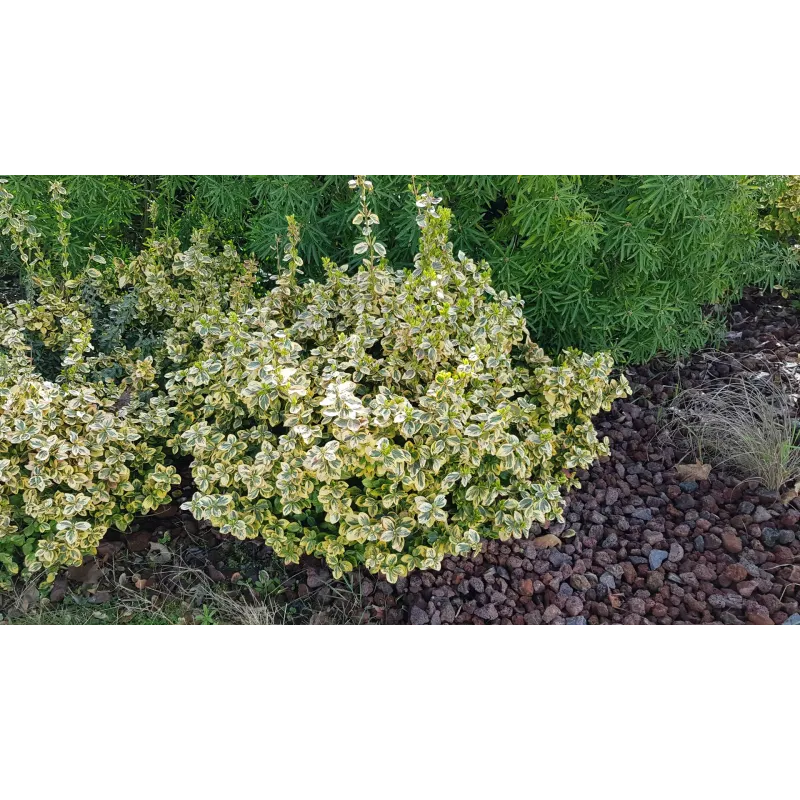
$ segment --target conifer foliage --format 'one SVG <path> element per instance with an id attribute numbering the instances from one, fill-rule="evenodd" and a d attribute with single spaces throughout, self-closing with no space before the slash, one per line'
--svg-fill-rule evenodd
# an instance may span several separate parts
<path id="1" fill-rule="evenodd" d="M 376 181 L 371 204 L 381 220 L 382 239 L 398 263 L 410 263 L 417 250 L 419 230 L 406 212 L 410 184 L 437 191 L 454 214 L 451 236 L 456 248 L 492 262 L 495 287 L 522 296 L 531 333 L 549 353 L 568 346 L 608 350 L 617 358 L 641 363 L 657 353 L 680 354 L 704 345 L 721 326 L 722 308 L 747 285 L 785 283 L 797 266 L 797 252 L 764 236 L 764 221 L 779 217 L 762 207 L 776 176 L 385 176 Z M 304 232 L 297 251 L 307 264 L 306 279 L 324 277 L 320 267 L 324 255 L 340 262 L 349 256 L 350 222 L 359 207 L 341 176 L 79 176 L 63 180 L 70 192 L 74 226 L 70 246 L 75 253 L 98 237 L 107 249 L 125 258 L 135 253 L 153 228 L 188 245 L 192 231 L 204 226 L 264 263 L 272 258 L 277 238 L 284 234 L 285 214 L 292 214 Z M 54 239 L 58 234 L 57 221 L 47 201 L 44 179 L 17 176 L 9 183 L 19 202 L 37 216 L 40 227 Z M 16 269 L 13 253 L 0 251 L 6 269 Z M 794 206 L 785 198 L 780 212 L 781 225 Z"/>

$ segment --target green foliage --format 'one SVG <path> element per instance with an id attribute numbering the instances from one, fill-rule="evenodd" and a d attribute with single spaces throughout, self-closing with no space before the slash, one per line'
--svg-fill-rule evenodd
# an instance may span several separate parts
<path id="1" fill-rule="evenodd" d="M 786 176 L 417 176 L 416 187 L 435 186 L 455 216 L 451 233 L 455 248 L 492 261 L 496 286 L 523 297 L 531 334 L 551 353 L 572 345 L 587 350 L 604 349 L 625 360 L 641 362 L 660 352 L 680 354 L 702 346 L 721 327 L 721 308 L 749 284 L 785 283 L 797 265 L 796 253 L 763 235 L 765 225 L 787 225 L 793 208 L 790 192 L 764 217 L 765 196 L 778 196 Z M 73 212 L 72 262 L 94 237 L 100 236 L 106 251 L 126 258 L 143 243 L 150 227 L 187 244 L 192 231 L 213 222 L 216 236 L 266 263 L 271 259 L 287 213 L 293 215 L 304 232 L 297 250 L 309 267 L 305 278 L 323 280 L 322 255 L 341 263 L 349 256 L 349 223 L 358 207 L 340 176 L 225 176 L 85 177 L 66 178 Z M 382 221 L 382 239 L 399 263 L 410 263 L 417 249 L 418 227 L 405 211 L 410 176 L 382 176 L 370 201 Z M 11 178 L 21 208 L 32 208 L 47 237 L 56 241 L 57 218 L 41 200 L 48 179 Z"/>
<path id="2" fill-rule="evenodd" d="M 395 272 L 386 263 L 386 246 L 374 235 L 378 217 L 365 202 L 371 183 L 358 179 L 360 203 L 353 221 L 363 236 L 354 248 L 357 271 L 325 261 L 326 281 L 297 282 L 301 266 L 295 222 L 292 218 L 276 287 L 243 313 L 205 312 L 192 325 L 201 349 L 192 357 L 176 353 L 180 368 L 167 377 L 180 432 L 172 446 L 190 454 L 197 493 L 185 507 L 239 540 L 261 536 L 288 563 L 307 553 L 325 559 L 337 578 L 361 564 L 393 581 L 414 569 L 438 569 L 445 554 L 459 555 L 479 548 L 481 535 L 506 539 L 527 536 L 532 523 L 561 517 L 561 488 L 575 485 L 574 472 L 608 451 L 605 443 L 597 441 L 590 417 L 627 392 L 624 382 L 609 381 L 611 358 L 566 352 L 556 364 L 529 340 L 520 301 L 492 289 L 488 267 L 456 254 L 447 239 L 450 211 L 437 211 L 439 200 L 425 193 L 417 201 L 422 238 L 413 271 Z"/>
<path id="3" fill-rule="evenodd" d="M 773 232 L 779 237 L 792 240 L 794 244 L 800 243 L 800 176 L 764 176 L 761 186 L 762 190 L 761 203 L 764 212 L 761 218 L 762 227 Z"/>
<path id="4" fill-rule="evenodd" d="M 119 351 L 111 357 L 90 355 L 91 322 L 81 311 L 77 281 L 68 281 L 59 289 L 45 283 L 35 304 L 24 302 L 0 310 L 0 587 L 22 569 L 23 576 L 44 569 L 51 580 L 60 565 L 80 565 L 84 554 L 93 551 L 110 525 L 124 531 L 136 517 L 167 502 L 173 485 L 179 481 L 174 468 L 165 464 L 163 445 L 172 421 L 165 397 L 150 397 L 154 382 L 152 358 L 140 359 Z M 45 379 L 33 365 L 31 338 L 57 357 L 61 368 L 53 381 Z M 112 362 L 119 377 L 116 381 L 100 379 L 100 375 Z"/>
<path id="5" fill-rule="evenodd" d="M 75 239 L 60 182 L 49 185 L 56 217 L 54 242 L 3 191 L 1 208 L 13 252 L 28 266 L 37 297 L 4 309 L 0 320 L 0 544 L 6 580 L 22 566 L 28 571 L 78 563 L 111 524 L 124 530 L 134 517 L 163 503 L 177 477 L 167 453 L 189 454 L 196 493 L 187 507 L 238 539 L 261 537 L 286 561 L 296 561 L 303 552 L 323 557 L 338 577 L 360 564 L 392 581 L 416 568 L 438 568 L 444 556 L 478 549 L 480 537 L 526 537 L 532 522 L 560 518 L 563 490 L 576 485 L 575 472 L 608 450 L 596 437 L 590 417 L 628 391 L 624 380 L 610 382 L 611 358 L 568 350 L 553 362 L 529 338 L 521 301 L 491 287 L 489 267 L 454 251 L 447 238 L 452 215 L 429 192 L 416 195 L 420 247 L 408 271 L 389 268 L 386 244 L 374 233 L 380 218 L 366 200 L 373 184 L 360 178 L 349 183 L 358 190 L 348 212 L 361 237 L 342 266 L 323 258 L 323 280 L 300 280 L 305 269 L 298 222 L 290 216 L 271 290 L 256 297 L 257 265 L 204 228 L 192 234 L 192 245 L 183 252 L 176 238 L 149 238 L 135 258 L 108 260 L 87 244 L 86 265 L 76 278 L 70 248 Z M 112 336 L 93 321 L 121 320 Z"/>

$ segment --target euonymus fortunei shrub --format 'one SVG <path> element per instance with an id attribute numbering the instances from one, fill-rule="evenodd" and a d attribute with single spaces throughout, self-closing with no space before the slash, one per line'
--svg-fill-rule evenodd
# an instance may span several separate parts
<path id="1" fill-rule="evenodd" d="M 360 202 L 353 221 L 362 236 L 354 248 L 358 263 L 350 266 L 323 260 L 324 280 L 300 283 L 299 229 L 292 218 L 273 287 L 263 298 L 254 296 L 255 262 L 241 259 L 231 245 L 216 249 L 202 230 L 184 253 L 175 240 L 150 240 L 136 258 L 107 265 L 89 249 L 90 264 L 80 280 L 43 281 L 36 303 L 20 303 L 4 311 L 0 328 L 0 550 L 8 575 L 24 560 L 26 570 L 79 562 L 111 525 L 124 529 L 134 517 L 164 503 L 177 479 L 167 453 L 190 456 L 195 493 L 186 508 L 239 540 L 261 537 L 289 563 L 308 553 L 324 559 L 337 577 L 361 564 L 392 581 L 416 568 L 438 568 L 444 556 L 478 550 L 481 537 L 526 537 L 533 522 L 561 518 L 562 491 L 576 485 L 575 472 L 608 451 L 595 434 L 590 417 L 628 391 L 624 378 L 610 381 L 611 357 L 568 350 L 554 361 L 529 340 L 521 301 L 491 287 L 489 267 L 454 251 L 447 238 L 451 216 L 431 194 L 417 195 L 420 246 L 410 270 L 392 270 L 374 230 L 379 220 L 367 201 L 372 184 L 360 178 L 352 183 Z M 54 267 L 40 254 L 32 221 L 15 217 L 7 198 L 5 213 L 13 243 L 52 274 Z"/>
<path id="2" fill-rule="evenodd" d="M 297 561 L 303 552 L 324 558 L 337 577 L 360 563 L 394 581 L 414 568 L 438 568 L 444 556 L 477 550 L 481 536 L 526 537 L 532 523 L 560 517 L 562 488 L 575 485 L 574 472 L 608 450 L 596 437 L 590 417 L 627 391 L 624 384 L 609 380 L 610 358 L 569 351 L 555 363 L 529 340 L 520 301 L 492 288 L 488 268 L 454 252 L 447 239 L 450 211 L 437 209 L 438 200 L 426 194 L 419 198 L 420 251 L 410 271 L 390 270 L 373 229 L 379 220 L 366 203 L 370 182 L 358 180 L 362 206 L 353 220 L 363 237 L 354 248 L 361 261 L 354 273 L 327 260 L 325 282 L 297 283 L 300 259 L 295 231 L 287 243 L 277 287 L 245 312 L 203 314 L 191 326 L 201 350 L 168 376 L 168 389 L 181 430 L 174 443 L 194 457 L 192 468 L 197 492 L 187 506 L 193 514 L 241 540 L 261 536 L 286 561 Z"/>

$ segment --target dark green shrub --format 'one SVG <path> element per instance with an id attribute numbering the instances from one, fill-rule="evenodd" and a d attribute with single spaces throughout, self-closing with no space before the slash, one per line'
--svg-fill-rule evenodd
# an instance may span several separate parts
<path id="1" fill-rule="evenodd" d="M 722 307 L 750 284 L 786 283 L 797 264 L 796 254 L 764 234 L 763 194 L 780 176 L 743 177 L 731 176 L 416 176 L 417 188 L 434 187 L 454 213 L 452 236 L 455 247 L 492 261 L 496 286 L 522 295 L 531 332 L 550 352 L 567 346 L 610 350 L 616 357 L 640 363 L 659 352 L 678 354 L 703 346 L 722 325 Z M 298 250 L 307 264 L 320 265 L 323 253 L 340 262 L 348 257 L 349 223 L 357 209 L 340 176 L 221 176 L 87 177 L 65 178 L 74 215 L 72 250 L 84 247 L 96 235 L 116 254 L 125 255 L 140 245 L 151 226 L 188 244 L 191 230 L 213 223 L 216 236 L 268 263 L 273 257 L 276 239 L 283 233 L 285 214 L 293 214 L 304 231 Z M 408 203 L 410 176 L 385 176 L 375 183 L 374 206 L 381 219 L 384 241 L 399 262 L 409 262 L 417 251 L 418 229 L 402 208 Z M 41 217 L 37 223 L 53 238 L 58 230 L 48 206 L 42 206 L 46 179 L 12 178 L 10 188 Z M 311 267 L 305 278 L 323 278 L 322 272 Z"/>

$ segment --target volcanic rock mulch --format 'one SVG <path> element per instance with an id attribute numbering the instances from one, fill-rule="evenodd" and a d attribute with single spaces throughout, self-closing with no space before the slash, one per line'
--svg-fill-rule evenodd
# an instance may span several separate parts
<path id="1" fill-rule="evenodd" d="M 777 493 L 716 470 L 705 481 L 681 480 L 673 467 L 685 454 L 672 452 L 659 435 L 658 409 L 668 403 L 677 384 L 685 388 L 745 372 L 791 372 L 800 352 L 800 318 L 788 302 L 775 295 L 764 298 L 751 294 L 733 310 L 725 346 L 721 350 L 700 352 L 682 363 L 655 362 L 626 372 L 635 394 L 598 418 L 598 431 L 611 440 L 611 456 L 579 475 L 583 487 L 568 498 L 564 522 L 531 534 L 576 532 L 559 547 L 539 550 L 532 539 L 510 542 L 487 541 L 481 554 L 468 558 L 446 558 L 441 571 L 416 573 L 394 585 L 365 576 L 361 582 L 362 595 L 374 618 L 390 623 L 435 624 L 800 624 L 800 549 L 797 500 L 785 505 Z"/>

